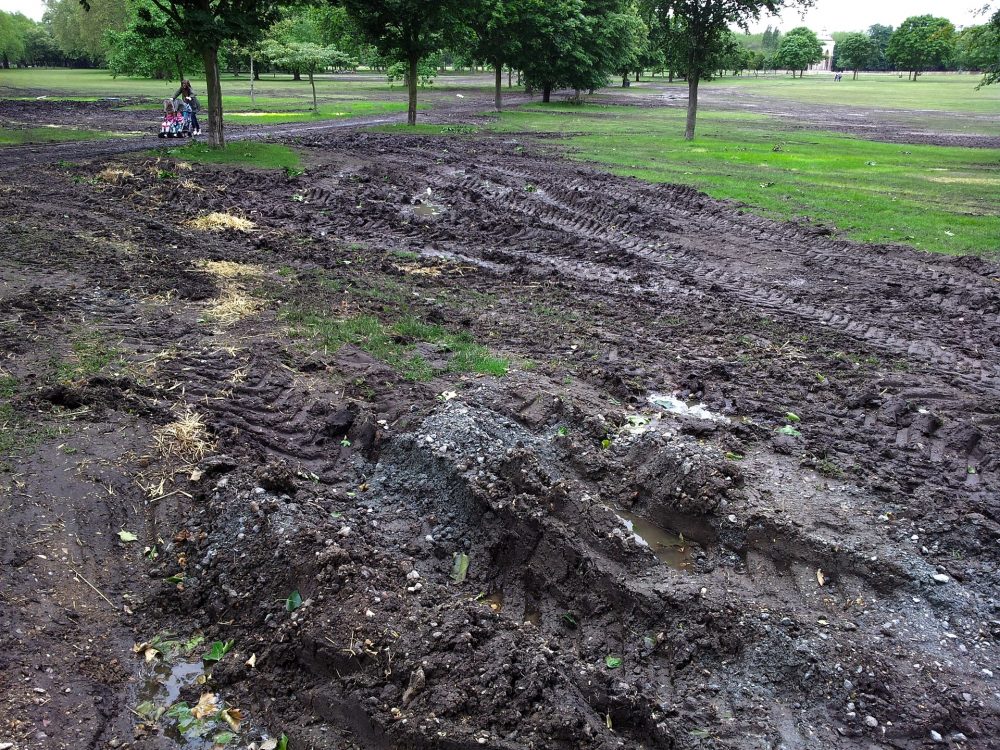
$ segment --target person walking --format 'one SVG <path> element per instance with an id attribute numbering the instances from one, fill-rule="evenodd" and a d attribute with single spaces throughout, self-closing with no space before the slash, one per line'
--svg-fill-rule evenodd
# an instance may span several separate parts
<path id="1" fill-rule="evenodd" d="M 200 109 L 200 105 L 196 96 L 193 91 L 189 80 L 182 80 L 179 90 L 175 93 L 174 99 L 181 98 L 183 102 L 189 105 L 191 109 L 192 131 L 192 135 L 200 135 L 200 126 L 198 121 L 197 114 Z"/>

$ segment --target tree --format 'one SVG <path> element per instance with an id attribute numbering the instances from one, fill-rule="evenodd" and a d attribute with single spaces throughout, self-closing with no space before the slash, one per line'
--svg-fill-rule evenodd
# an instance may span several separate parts
<path id="1" fill-rule="evenodd" d="M 262 46 L 263 56 L 268 57 L 266 50 L 287 50 L 297 43 L 306 43 L 321 46 L 322 35 L 318 24 L 306 13 L 299 12 L 293 15 L 288 15 L 275 23 L 267 30 Z M 279 66 L 292 73 L 294 81 L 300 81 L 303 70 L 295 61 L 295 55 L 285 57 L 287 63 Z"/>
<path id="2" fill-rule="evenodd" d="M 108 68 L 112 74 L 145 77 L 164 80 L 176 75 L 177 80 L 184 80 L 185 72 L 190 73 L 192 69 L 188 64 L 188 51 L 183 41 L 168 32 L 166 18 L 159 10 L 152 6 L 144 6 L 148 13 L 148 20 L 140 21 L 137 5 L 132 11 L 128 24 L 123 31 L 109 30 L 106 35 L 107 52 L 106 59 Z M 162 30 L 154 36 L 141 31 L 139 27 L 157 23 Z"/>
<path id="3" fill-rule="evenodd" d="M 23 60 L 26 49 L 25 35 L 30 25 L 31 21 L 21 14 L 12 14 L 0 11 L 0 64 L 4 69 L 9 68 L 12 62 L 17 63 Z"/>
<path id="4" fill-rule="evenodd" d="M 878 71 L 886 71 L 892 69 L 891 64 L 886 52 L 888 47 L 889 41 L 895 29 L 891 26 L 876 24 L 869 27 L 868 34 L 875 46 L 875 54 L 871 66 L 872 69 Z"/>
<path id="5" fill-rule="evenodd" d="M 314 74 L 331 66 L 351 63 L 350 59 L 334 47 L 330 46 L 322 46 L 308 42 L 292 42 L 282 45 L 272 41 L 264 43 L 262 50 L 265 56 L 276 66 L 291 68 L 306 72 L 312 89 L 313 110 L 318 111 L 317 99 L 314 78 Z"/>
<path id="6" fill-rule="evenodd" d="M 467 54 L 472 61 L 484 61 L 494 69 L 494 108 L 499 112 L 502 107 L 502 74 L 503 66 L 511 63 L 517 57 L 519 38 L 512 32 L 515 15 L 512 7 L 513 3 L 505 0 L 483 0 L 470 4 L 471 13 L 467 14 L 466 23 L 471 33 L 467 39 Z"/>
<path id="7" fill-rule="evenodd" d="M 776 53 L 776 61 L 778 65 L 792 71 L 794 77 L 796 71 L 799 71 L 799 78 L 810 65 L 823 60 L 823 47 L 815 33 L 806 27 L 798 27 L 788 32 L 783 38 Z"/>
<path id="8" fill-rule="evenodd" d="M 758 19 L 762 12 L 775 13 L 787 5 L 809 6 L 813 0 L 671 0 L 661 5 L 661 12 L 673 16 L 675 28 L 682 27 L 682 31 L 672 36 L 675 41 L 678 53 L 683 56 L 689 90 L 685 140 L 693 140 L 696 126 L 699 82 L 708 79 L 717 67 L 714 63 L 720 46 L 726 43 L 732 25 L 745 29 L 750 21 Z"/>
<path id="9" fill-rule="evenodd" d="M 958 41 L 958 49 L 962 67 L 968 70 L 983 71 L 984 76 L 977 89 L 1000 82 L 1000 10 L 998 10 L 987 24 L 970 27 L 963 31 Z"/>
<path id="10" fill-rule="evenodd" d="M 53 0 L 48 3 L 45 18 L 59 47 L 65 55 L 72 57 L 84 57 L 93 63 L 100 64 L 106 60 L 107 46 L 106 34 L 110 31 L 123 31 L 132 15 L 127 0 L 89 0 L 85 3 L 74 0 Z"/>
<path id="11" fill-rule="evenodd" d="M 188 49 L 202 57 L 206 78 L 208 109 L 208 130 L 209 144 L 215 148 L 225 148 L 221 85 L 218 58 L 220 46 L 227 41 L 250 42 L 258 38 L 262 29 L 273 23 L 278 13 L 277 0 L 149 0 L 165 19 L 165 25 L 155 18 L 150 8 L 140 7 L 137 12 L 140 23 L 137 27 L 138 31 L 152 39 L 162 39 L 164 33 L 176 35 L 184 41 Z M 90 0 L 78 0 L 87 11 L 91 9 Z"/>
<path id="12" fill-rule="evenodd" d="M 364 32 L 381 55 L 407 64 L 408 109 L 407 120 L 409 125 L 416 125 L 418 65 L 421 59 L 443 45 L 445 35 L 456 25 L 462 6 L 461 0 L 344 0 L 343 4 L 360 29 Z"/>
<path id="13" fill-rule="evenodd" d="M 863 69 L 870 65 L 877 53 L 876 44 L 870 36 L 860 33 L 851 33 L 844 37 L 835 47 L 835 54 L 838 67 L 842 69 L 853 71 L 853 80 L 857 79 L 859 70 Z"/>
<path id="14" fill-rule="evenodd" d="M 954 54 L 956 49 L 955 27 L 947 19 L 927 15 L 908 17 L 891 36 L 887 49 L 887 56 L 899 67 L 909 71 L 909 76 L 915 81 L 921 72 L 933 67 L 943 67 Z"/>

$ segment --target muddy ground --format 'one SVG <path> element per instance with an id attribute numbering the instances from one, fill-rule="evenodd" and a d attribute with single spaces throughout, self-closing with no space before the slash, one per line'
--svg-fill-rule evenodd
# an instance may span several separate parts
<path id="1" fill-rule="evenodd" d="M 276 747 L 284 734 L 290 748 L 1000 748 L 997 571 L 1000 512 L 997 454 L 1000 420 L 1000 266 L 990 263 L 845 242 L 814 228 L 769 222 L 693 191 L 607 176 L 513 136 L 408 137 L 357 131 L 299 137 L 308 170 L 299 176 L 136 157 L 9 171 L 0 192 L 0 394 L 4 472 L 0 474 L 0 742 L 23 748 Z M 215 213 L 218 231 L 185 223 Z"/>

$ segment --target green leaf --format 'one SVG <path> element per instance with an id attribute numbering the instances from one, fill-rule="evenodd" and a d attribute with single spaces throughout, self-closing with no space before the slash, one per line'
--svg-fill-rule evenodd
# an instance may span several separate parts
<path id="1" fill-rule="evenodd" d="M 166 583 L 175 584 L 179 584 L 183 582 L 183 576 L 179 575 L 174 575 L 164 579 Z"/>
<path id="2" fill-rule="evenodd" d="M 232 742 L 235 737 L 234 733 L 226 731 L 218 734 L 213 738 L 213 743 L 217 746 L 224 746 Z"/>
<path id="3" fill-rule="evenodd" d="M 780 434 L 793 437 L 801 437 L 801 432 L 790 425 L 786 425 L 778 429 L 777 432 Z"/>
<path id="4" fill-rule="evenodd" d="M 579 626 L 577 621 L 572 614 L 568 612 L 563 614 L 561 618 L 566 625 L 570 628 L 575 630 Z"/>
<path id="5" fill-rule="evenodd" d="M 286 609 L 288 612 L 292 612 L 299 608 L 302 604 L 302 598 L 298 590 L 293 590 L 286 600 Z"/>
<path id="6" fill-rule="evenodd" d="M 288 750 L 288 740 L 287 736 L 283 733 L 277 745 L 276 750 Z"/>
<path id="7" fill-rule="evenodd" d="M 118 532 L 119 539 L 125 543 L 138 541 L 138 537 L 133 533 L 129 531 L 123 529 Z"/>
<path id="8" fill-rule="evenodd" d="M 468 554 L 464 553 L 455 553 L 451 577 L 457 583 L 461 583 L 466 579 L 469 566 L 469 559 Z"/>
<path id="9" fill-rule="evenodd" d="M 801 421 L 800 417 L 796 414 L 792 412 L 787 412 L 784 417 L 791 422 L 796 422 L 796 423 Z"/>
<path id="10" fill-rule="evenodd" d="M 206 662 L 217 662 L 221 660 L 225 654 L 229 652 L 234 644 L 233 639 L 225 642 L 215 641 L 209 646 L 209 651 L 202 656 L 202 660 Z"/>
<path id="11" fill-rule="evenodd" d="M 622 664 L 622 659 L 619 657 L 611 655 L 607 655 L 605 658 L 605 663 L 608 669 L 615 669 L 619 668 Z"/>

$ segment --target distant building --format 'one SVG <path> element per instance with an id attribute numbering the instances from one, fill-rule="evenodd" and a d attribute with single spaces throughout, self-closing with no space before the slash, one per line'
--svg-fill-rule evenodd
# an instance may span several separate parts
<path id="1" fill-rule="evenodd" d="M 823 47 L 824 59 L 810 66 L 809 70 L 812 72 L 828 72 L 832 70 L 832 61 L 835 42 L 827 30 L 823 30 L 819 36 L 819 40 Z"/>

